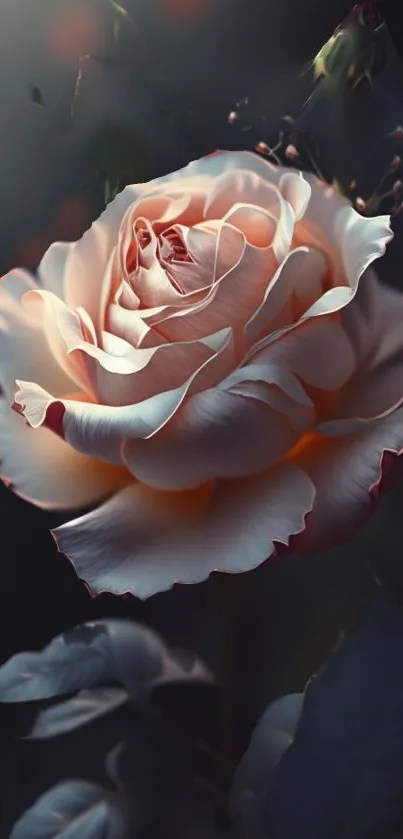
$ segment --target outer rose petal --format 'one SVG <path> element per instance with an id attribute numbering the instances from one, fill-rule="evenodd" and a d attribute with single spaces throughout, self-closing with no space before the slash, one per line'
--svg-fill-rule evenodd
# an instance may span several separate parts
<path id="1" fill-rule="evenodd" d="M 65 275 L 67 260 L 72 250 L 76 247 L 75 243 L 67 242 L 54 242 L 49 246 L 40 263 L 38 269 L 38 275 L 41 285 L 47 290 L 55 294 L 63 300 L 65 296 Z"/>
<path id="2" fill-rule="evenodd" d="M 216 389 L 208 390 L 193 397 L 181 407 L 174 419 L 157 435 L 147 440 L 128 439 L 122 449 L 123 460 L 134 476 L 148 485 L 164 490 L 194 487 L 213 478 L 237 478 L 261 472 L 274 464 L 298 441 L 301 430 L 309 428 L 314 420 L 313 406 L 296 378 L 278 368 L 268 366 L 238 370 L 240 381 L 234 375 Z"/>
<path id="3" fill-rule="evenodd" d="M 75 390 L 73 379 L 65 373 L 51 353 L 43 331 L 21 306 L 21 299 L 26 292 L 35 289 L 36 285 L 30 273 L 20 270 L 10 272 L 0 280 L 0 385 L 11 404 L 15 390 L 15 379 L 20 375 L 25 378 L 34 380 L 57 395 Z"/>
<path id="4" fill-rule="evenodd" d="M 75 509 L 96 503 L 120 489 L 128 483 L 129 476 L 125 469 L 113 467 L 94 458 L 85 456 L 75 451 L 65 442 L 46 428 L 32 429 L 25 423 L 23 418 L 15 414 L 4 400 L 0 399 L 0 474 L 2 479 L 16 494 L 39 507 L 46 509 Z"/>
<path id="5" fill-rule="evenodd" d="M 350 318 L 349 328 L 352 335 L 354 324 L 357 328 L 354 340 L 360 344 L 361 362 L 357 374 L 343 390 L 337 408 L 332 417 L 332 426 L 337 434 L 337 429 L 360 430 L 362 426 L 361 419 L 374 419 L 392 411 L 403 402 L 403 294 L 383 286 L 374 276 L 365 276 L 364 281 L 368 291 L 365 310 L 361 296 L 361 288 L 358 296 L 357 307 L 354 301 L 343 314 L 343 322 Z"/>
<path id="6" fill-rule="evenodd" d="M 20 390 L 15 394 L 15 403 L 33 428 L 51 424 L 53 416 L 57 412 L 61 432 L 68 443 L 78 451 L 98 457 L 115 464 L 121 464 L 121 449 L 123 441 L 127 438 L 146 438 L 158 432 L 176 412 L 187 394 L 191 393 L 193 388 L 204 388 L 219 382 L 226 375 L 229 359 L 233 359 L 232 338 L 230 330 L 224 330 L 211 338 L 216 340 L 216 354 L 191 375 L 182 386 L 173 390 L 161 392 L 142 402 L 121 407 L 106 406 L 65 399 L 57 399 L 34 383 L 17 381 Z"/>
<path id="7" fill-rule="evenodd" d="M 313 481 L 317 491 L 313 511 L 308 519 L 306 531 L 301 534 L 292 546 L 295 551 L 321 550 L 338 544 L 350 538 L 362 526 L 373 511 L 373 500 L 371 493 L 378 485 L 382 477 L 383 457 L 386 451 L 400 456 L 403 451 L 403 408 L 383 419 L 362 424 L 360 433 L 336 438 L 330 436 L 314 435 L 289 456 L 291 462 L 303 469 Z M 325 431 L 326 423 L 320 427 Z"/>
<path id="8" fill-rule="evenodd" d="M 337 316 L 304 320 L 298 325 L 275 338 L 263 349 L 256 352 L 253 348 L 247 355 L 255 363 L 275 365 L 296 375 L 305 383 L 324 390 L 337 391 L 350 380 L 355 368 L 355 356 L 353 348 L 341 323 Z"/>
<path id="9" fill-rule="evenodd" d="M 378 258 L 384 254 L 386 245 L 393 236 L 390 226 L 390 217 L 386 215 L 371 217 L 363 217 L 354 209 L 348 201 L 341 198 L 332 188 L 328 187 L 314 175 L 307 173 L 305 176 L 311 187 L 312 193 L 304 218 L 296 229 L 296 244 L 318 247 L 326 252 L 333 266 L 333 286 L 347 286 L 344 296 L 338 288 L 331 289 L 326 296 L 326 310 L 333 311 L 340 307 L 338 303 L 352 299 L 358 287 L 359 280 L 367 268 Z"/>
<path id="10" fill-rule="evenodd" d="M 158 592 L 171 588 L 175 582 L 196 583 L 206 579 L 213 570 L 229 573 L 246 572 L 258 566 L 272 553 L 275 542 L 288 544 L 291 535 L 300 531 L 314 500 L 314 488 L 308 476 L 292 466 L 282 466 L 253 479 L 219 483 L 214 487 L 207 485 L 192 493 L 159 493 L 135 483 L 93 512 L 58 528 L 53 532 L 60 550 L 70 558 L 79 577 L 83 578 L 94 595 L 105 590 L 117 594 L 130 592 L 144 599 Z"/>
<path id="11" fill-rule="evenodd" d="M 384 312 L 384 298 L 388 290 L 384 286 L 380 287 L 379 281 L 373 269 L 369 268 L 362 277 L 355 297 L 341 312 L 341 321 L 355 352 L 357 365 L 360 369 L 368 362 L 368 358 L 373 356 L 374 350 L 382 340 L 383 346 L 388 339 L 392 322 L 392 311 Z M 397 318 L 395 313 L 394 321 L 397 326 Z"/>

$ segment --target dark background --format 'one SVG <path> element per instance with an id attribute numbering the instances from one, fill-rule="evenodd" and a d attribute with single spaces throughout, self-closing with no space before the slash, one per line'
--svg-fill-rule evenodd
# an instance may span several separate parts
<path id="1" fill-rule="evenodd" d="M 260 137 L 258 128 L 244 133 L 227 125 L 227 114 L 241 97 L 251 96 L 253 114 L 267 113 L 267 135 L 275 130 L 280 116 L 297 110 L 304 94 L 299 72 L 350 8 L 349 0 L 206 0 L 198 21 L 166 13 L 163 0 L 126 0 L 126 8 L 132 11 L 133 31 L 121 36 L 122 63 L 88 61 L 73 123 L 69 122 L 69 107 L 82 46 L 110 55 L 111 43 L 107 3 L 45 0 L 0 0 L 0 185 L 1 189 L 0 268 L 2 273 L 17 264 L 34 268 L 50 240 L 77 238 L 102 208 L 102 191 L 94 176 L 92 149 L 106 121 L 133 128 L 138 142 L 138 180 L 158 175 L 220 147 L 252 147 Z M 343 632 L 349 632 L 361 621 L 379 591 L 372 570 L 397 591 L 403 590 L 401 563 L 401 524 L 402 488 L 389 495 L 370 524 L 353 542 L 335 551 L 305 560 L 291 556 L 241 579 L 244 617 L 239 642 L 239 670 L 249 690 L 240 690 L 237 710 L 242 740 L 271 697 L 301 689 L 310 675 L 319 668 Z M 0 487 L 0 662 L 22 649 L 40 648 L 57 632 L 92 617 L 123 615 L 150 622 L 172 642 L 196 647 L 214 664 L 217 627 L 212 608 L 214 583 L 185 587 L 154 597 L 147 604 L 105 596 L 92 600 L 64 558 L 57 553 L 47 528 L 55 522 Z M 372 94 L 361 99 L 355 122 L 327 133 L 325 121 L 311 121 L 323 155 L 323 165 L 335 167 L 338 175 L 357 176 L 369 193 L 384 169 L 392 148 L 382 138 L 403 120 L 403 81 L 399 51 L 403 56 L 403 31 L 399 24 L 399 3 L 392 0 L 384 6 L 390 33 L 389 65 Z M 78 735 L 39 745 L 14 742 L 15 719 L 7 708 L 0 715 L 0 771 L 5 777 L 0 793 L 0 837 L 6 836 L 12 822 L 43 790 L 62 776 L 100 777 L 96 762 L 116 739 L 116 729 L 101 723 Z M 403 227 L 399 218 L 395 225 L 396 237 L 378 268 L 383 280 L 402 289 Z M 79 9 L 100 23 L 71 33 L 71 11 Z M 44 104 L 32 103 L 31 84 L 39 85 Z M 209 625 L 202 621 L 209 603 Z"/>

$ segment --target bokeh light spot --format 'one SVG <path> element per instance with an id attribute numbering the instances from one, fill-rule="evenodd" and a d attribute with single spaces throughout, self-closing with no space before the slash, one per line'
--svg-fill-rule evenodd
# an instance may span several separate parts
<path id="1" fill-rule="evenodd" d="M 88 197 L 81 195 L 72 195 L 65 199 L 57 211 L 54 220 L 52 231 L 53 239 L 58 240 L 70 241 L 80 238 L 86 230 L 91 226 L 95 212 L 94 207 L 91 201 Z"/>
<path id="2" fill-rule="evenodd" d="M 201 22 L 209 12 L 211 8 L 211 0 L 159 0 L 160 7 L 163 14 L 171 20 L 180 24 L 193 24 Z"/>
<path id="3" fill-rule="evenodd" d="M 61 10 L 55 17 L 50 26 L 50 48 L 53 56 L 62 61 L 76 61 L 83 55 L 96 53 L 100 50 L 102 39 L 101 20 L 94 10 L 77 7 Z"/>
<path id="4" fill-rule="evenodd" d="M 45 233 L 39 233 L 39 234 L 28 237 L 16 246 L 10 256 L 9 263 L 13 266 L 21 266 L 31 270 L 35 270 L 49 246 L 51 242 L 51 237 Z"/>

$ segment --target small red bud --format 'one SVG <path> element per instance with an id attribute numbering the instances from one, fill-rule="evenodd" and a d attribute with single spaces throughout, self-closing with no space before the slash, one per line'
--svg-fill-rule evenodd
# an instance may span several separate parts
<path id="1" fill-rule="evenodd" d="M 388 135 L 394 138 L 394 139 L 399 141 L 403 141 L 403 126 L 399 125 Z"/>
<path id="2" fill-rule="evenodd" d="M 261 141 L 256 144 L 255 149 L 258 152 L 262 154 L 269 155 L 271 150 L 270 149 L 270 148 L 265 142 Z"/>
<path id="3" fill-rule="evenodd" d="M 355 204 L 357 209 L 362 211 L 366 209 L 366 203 L 364 199 L 360 197 L 357 197 L 355 200 Z"/>
<path id="4" fill-rule="evenodd" d="M 290 144 L 286 147 L 285 152 L 285 156 L 289 159 L 294 160 L 298 158 L 299 158 L 299 153 L 295 145 L 294 144 Z"/>
<path id="5" fill-rule="evenodd" d="M 231 111 L 228 116 L 228 123 L 232 125 L 236 123 L 238 120 L 238 113 L 235 111 Z"/>
<path id="6" fill-rule="evenodd" d="M 392 190 L 394 195 L 399 195 L 403 188 L 403 184 L 401 180 L 396 180 L 393 185 Z"/>

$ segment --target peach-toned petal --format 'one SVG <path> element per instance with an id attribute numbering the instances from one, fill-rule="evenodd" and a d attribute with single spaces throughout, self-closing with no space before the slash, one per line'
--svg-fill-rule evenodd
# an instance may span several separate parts
<path id="1" fill-rule="evenodd" d="M 113 304 L 109 307 L 106 325 L 107 331 L 126 341 L 134 347 L 147 346 L 152 348 L 165 342 L 166 339 L 150 326 L 142 315 L 142 311 L 132 310 L 124 307 L 118 304 Z M 161 312 L 164 307 L 159 307 Z"/>
<path id="2" fill-rule="evenodd" d="M 129 235 L 134 220 L 140 217 L 147 218 L 152 224 L 153 228 L 157 234 L 173 225 L 182 224 L 191 227 L 197 224 L 203 218 L 203 208 L 206 198 L 207 183 L 201 179 L 193 182 L 186 182 L 185 176 L 186 168 L 174 174 L 178 177 L 178 182 L 171 185 L 169 181 L 169 176 L 141 185 L 143 194 L 129 206 L 129 210 L 122 222 L 122 231 Z M 158 190 L 160 182 L 162 189 Z"/>
<path id="3" fill-rule="evenodd" d="M 167 235 L 177 235 L 178 239 L 183 242 L 184 251 L 186 258 L 175 257 L 169 247 L 164 248 L 168 241 L 162 237 L 161 254 L 161 262 L 168 276 L 184 298 L 183 302 L 185 305 L 191 294 L 194 298 L 197 293 L 202 292 L 206 293 L 214 280 L 214 268 L 216 256 L 217 240 L 216 231 L 209 231 L 200 227 L 188 228 L 182 228 L 178 224 L 168 230 Z"/>
<path id="4" fill-rule="evenodd" d="M 214 282 L 209 292 L 203 300 L 185 308 L 175 309 L 168 307 L 160 314 L 144 315 L 145 321 L 168 341 L 185 340 L 202 337 L 229 325 L 235 329 L 239 340 L 241 359 L 244 351 L 244 325 L 247 318 L 252 316 L 263 300 L 267 285 L 276 267 L 276 263 L 271 248 L 257 248 L 247 243 L 243 234 L 229 225 L 223 225 L 217 238 L 217 254 L 214 272 Z M 153 341 L 153 335 L 145 335 L 144 342 Z"/>
<path id="5" fill-rule="evenodd" d="M 296 444 L 302 431 L 310 427 L 316 418 L 313 406 L 296 378 L 278 368 L 256 366 L 237 371 L 216 388 L 191 397 L 159 434 L 147 440 L 131 439 L 126 441 L 122 450 L 123 460 L 134 476 L 146 484 L 161 489 L 183 489 L 195 486 L 213 478 L 235 478 L 258 473 L 272 465 Z"/>
<path id="6" fill-rule="evenodd" d="M 381 416 L 394 410 L 403 400 L 403 294 L 392 290 L 380 284 L 374 275 L 365 276 L 365 281 L 356 298 L 343 313 L 343 322 L 352 336 L 360 363 L 356 374 L 348 385 L 341 393 L 337 406 L 332 415 L 331 433 L 339 434 L 350 433 L 355 428 L 358 432 L 362 425 L 361 420 L 370 420 Z M 363 296 L 364 288 L 366 293 L 365 300 Z"/>
<path id="7" fill-rule="evenodd" d="M 297 551 L 321 550 L 348 540 L 362 526 L 373 511 L 372 492 L 381 480 L 385 452 L 390 452 L 397 456 L 403 452 L 403 408 L 388 416 L 373 423 L 363 424 L 359 434 L 335 438 L 322 435 L 314 436 L 290 459 L 308 474 L 316 489 L 315 505 L 307 523 L 306 532 L 302 533 L 293 547 Z"/>
<path id="8" fill-rule="evenodd" d="M 43 389 L 30 382 L 17 381 L 19 390 L 15 395 L 15 403 L 33 428 L 49 424 L 50 419 L 56 411 L 60 419 L 60 430 L 66 441 L 78 451 L 95 456 L 115 464 L 121 464 L 121 449 L 123 441 L 127 438 L 147 438 L 161 429 L 176 412 L 186 396 L 199 387 L 215 386 L 226 374 L 228 366 L 233 363 L 232 336 L 230 330 L 224 330 L 216 336 L 211 336 L 215 341 L 216 354 L 195 371 L 182 386 L 170 391 L 163 391 L 142 402 L 121 407 L 114 407 L 87 403 L 66 399 L 57 399 Z"/>
<path id="9" fill-rule="evenodd" d="M 270 342 L 261 350 L 257 344 L 248 354 L 248 360 L 253 359 L 253 363 L 276 365 L 293 373 L 309 385 L 326 390 L 338 390 L 349 381 L 355 370 L 355 353 L 341 322 L 335 316 L 325 318 L 313 318 L 302 322 Z"/>
<path id="10" fill-rule="evenodd" d="M 117 243 L 120 224 L 128 207 L 138 196 L 141 186 L 128 186 L 109 204 L 101 215 L 84 234 L 82 238 L 73 244 L 69 249 L 63 270 L 63 298 L 68 307 L 73 309 L 81 305 L 88 313 L 97 328 L 103 328 L 106 305 L 114 290 L 112 272 L 109 270 L 114 249 Z"/>
<path id="11" fill-rule="evenodd" d="M 29 273 L 21 270 L 10 271 L 0 282 L 0 385 L 11 404 L 14 395 L 16 378 L 21 377 L 34 380 L 57 395 L 70 391 L 74 389 L 73 381 L 59 365 L 50 350 L 43 331 L 24 309 L 21 304 L 21 299 L 27 291 L 35 289 L 36 284 Z"/>
<path id="12" fill-rule="evenodd" d="M 273 332 L 288 325 L 292 325 L 296 323 L 322 293 L 323 287 L 323 281 L 326 271 L 326 259 L 322 253 L 312 248 L 301 247 L 289 252 L 277 269 L 267 287 L 262 303 L 246 322 L 245 331 L 249 343 L 253 343 Z"/>
<path id="13" fill-rule="evenodd" d="M 107 497 L 128 483 L 129 475 L 124 469 L 114 467 L 95 459 L 78 453 L 59 437 L 46 428 L 31 429 L 22 417 L 13 412 L 5 400 L 0 399 L 0 474 L 2 479 L 13 491 L 26 500 L 45 509 L 77 509 L 99 501 Z"/>
<path id="14" fill-rule="evenodd" d="M 293 210 L 296 222 L 304 217 L 306 211 L 311 197 L 311 187 L 309 182 L 301 172 L 290 171 L 283 172 L 279 180 L 278 188 L 284 199 L 289 203 Z"/>
<path id="15" fill-rule="evenodd" d="M 311 245 L 325 251 L 332 265 L 334 289 L 330 289 L 317 307 L 318 312 L 335 311 L 352 298 L 356 292 L 361 277 L 368 267 L 378 258 L 383 255 L 387 244 L 393 236 L 388 215 L 369 217 L 362 216 L 345 200 L 313 175 L 308 173 L 304 175 L 311 187 L 311 197 L 303 219 L 296 229 L 296 245 Z M 345 286 L 343 294 L 339 286 Z"/>
<path id="16" fill-rule="evenodd" d="M 362 277 L 357 293 L 353 299 L 340 313 L 341 321 L 355 352 L 357 365 L 359 369 L 377 354 L 379 345 L 389 341 L 392 311 L 384 312 L 384 295 L 378 279 L 373 269 L 369 268 Z M 394 319 L 397 326 L 397 316 Z"/>
<path id="17" fill-rule="evenodd" d="M 110 333 L 102 332 L 102 348 L 79 341 L 71 350 L 79 351 L 86 359 L 86 366 L 90 379 L 92 388 L 99 402 L 109 406 L 135 405 L 148 399 L 161 392 L 175 389 L 183 385 L 193 373 L 214 357 L 216 353 L 217 342 L 213 335 L 200 340 L 171 343 L 165 342 L 150 348 L 135 348 L 124 340 Z"/>
<path id="18" fill-rule="evenodd" d="M 229 573 L 246 572 L 258 566 L 271 554 L 276 542 L 288 544 L 291 535 L 301 530 L 314 499 L 313 485 L 305 474 L 292 466 L 283 466 L 254 479 L 218 483 L 216 487 L 201 488 L 187 500 L 187 493 L 162 493 L 150 490 L 138 484 L 130 486 L 93 512 L 60 527 L 53 532 L 60 549 L 70 558 L 79 577 L 86 582 L 94 595 L 105 590 L 118 594 L 130 592 L 143 599 L 172 587 L 175 582 L 196 583 L 206 579 L 213 570 Z"/>
<path id="19" fill-rule="evenodd" d="M 221 160 L 215 160 L 210 163 L 199 161 L 200 165 L 215 171 L 214 179 L 204 209 L 205 218 L 222 218 L 235 205 L 239 203 L 263 207 L 269 210 L 279 204 L 279 195 L 292 207 L 295 220 L 299 220 L 305 213 L 311 194 L 310 184 L 302 174 L 283 167 L 275 167 L 250 152 L 230 152 L 220 155 Z"/>
<path id="20" fill-rule="evenodd" d="M 48 343 L 50 351 L 62 370 L 75 382 L 79 389 L 91 395 L 94 393 L 85 357 L 79 352 L 86 343 L 82 324 L 79 314 L 71 309 L 59 298 L 51 292 L 39 289 L 35 289 L 26 293 L 23 299 L 24 308 L 43 331 Z"/>
<path id="21" fill-rule="evenodd" d="M 75 248 L 75 243 L 69 242 L 55 242 L 50 245 L 43 257 L 38 268 L 38 278 L 42 287 L 58 296 L 61 300 L 65 300 L 65 282 L 66 266 L 70 253 Z"/>
<path id="22" fill-rule="evenodd" d="M 372 320 L 376 319 L 377 329 L 373 341 L 376 345 L 376 349 L 373 361 L 374 364 L 379 364 L 393 357 L 402 350 L 403 340 L 403 331 L 402 327 L 403 319 L 403 294 L 402 292 L 386 286 L 377 279 L 376 274 L 373 277 L 373 309 L 375 309 Z"/>

